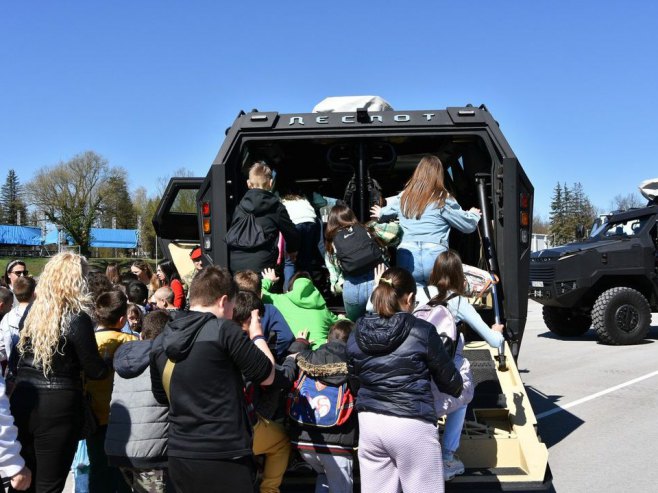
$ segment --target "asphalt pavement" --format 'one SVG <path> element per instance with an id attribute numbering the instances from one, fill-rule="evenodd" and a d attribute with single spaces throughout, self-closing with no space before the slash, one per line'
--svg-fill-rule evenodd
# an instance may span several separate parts
<path id="1" fill-rule="evenodd" d="M 577 338 L 562 338 L 551 333 L 542 322 L 541 305 L 531 301 L 529 305 L 528 320 L 517 364 L 538 420 L 539 433 L 549 449 L 549 462 L 553 475 L 554 491 L 561 493 L 593 491 L 618 492 L 658 492 L 658 470 L 654 451 L 658 448 L 658 427 L 656 413 L 658 409 L 658 316 L 654 315 L 649 336 L 643 343 L 633 346 L 609 346 L 598 343 L 593 330 Z"/>

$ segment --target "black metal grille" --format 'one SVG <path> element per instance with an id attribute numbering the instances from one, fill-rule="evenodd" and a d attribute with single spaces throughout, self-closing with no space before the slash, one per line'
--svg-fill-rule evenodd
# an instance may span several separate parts
<path id="1" fill-rule="evenodd" d="M 555 266 L 551 265 L 532 264 L 531 262 L 530 269 L 530 281 L 539 281 L 550 282 L 554 280 L 555 276 Z"/>
<path id="2" fill-rule="evenodd" d="M 470 362 L 474 386 L 475 390 L 473 399 L 468 407 L 467 413 L 468 419 L 473 419 L 472 409 L 481 408 L 489 409 L 502 407 L 499 397 L 502 392 L 496 370 L 496 363 L 488 349 L 478 349 L 465 352 L 465 356 Z"/>

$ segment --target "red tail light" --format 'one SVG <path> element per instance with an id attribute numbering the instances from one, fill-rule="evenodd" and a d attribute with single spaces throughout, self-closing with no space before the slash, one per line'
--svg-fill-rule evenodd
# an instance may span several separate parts
<path id="1" fill-rule="evenodd" d="M 530 199 L 530 195 L 526 193 L 521 193 L 520 196 L 520 208 L 523 209 L 529 209 Z"/>

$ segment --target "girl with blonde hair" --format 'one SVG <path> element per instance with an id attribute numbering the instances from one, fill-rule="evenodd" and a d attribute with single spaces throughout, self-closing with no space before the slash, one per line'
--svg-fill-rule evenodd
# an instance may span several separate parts
<path id="1" fill-rule="evenodd" d="M 92 301 L 88 291 L 86 277 L 88 266 L 84 257 L 70 252 L 64 252 L 55 256 L 46 264 L 35 291 L 35 300 L 25 320 L 18 345 L 19 355 L 15 388 L 10 400 L 12 412 L 16 419 L 19 439 L 23 445 L 22 454 L 29 468 L 35 472 L 31 491 L 63 491 L 83 425 L 82 371 L 88 379 L 102 379 L 108 374 L 108 367 L 98 353 L 92 321 L 89 315 Z"/>
<path id="2" fill-rule="evenodd" d="M 440 253 L 447 250 L 450 231 L 452 226 L 464 233 L 470 233 L 476 230 L 480 217 L 480 211 L 476 207 L 464 212 L 445 187 L 443 165 L 437 156 L 427 155 L 421 159 L 412 176 L 400 194 L 387 200 L 385 207 L 373 206 L 371 210 L 373 217 L 380 218 L 384 216 L 399 216 L 403 237 L 397 252 L 397 265 L 410 271 L 418 284 L 426 286 L 436 258 Z"/>

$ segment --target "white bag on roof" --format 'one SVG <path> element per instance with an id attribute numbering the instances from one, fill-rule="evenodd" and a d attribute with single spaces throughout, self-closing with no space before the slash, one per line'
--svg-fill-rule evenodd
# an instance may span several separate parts
<path id="1" fill-rule="evenodd" d="M 658 197 L 658 177 L 653 179 L 649 179 L 644 181 L 640 184 L 639 189 L 642 195 L 646 198 L 651 201 L 655 201 Z"/>
<path id="2" fill-rule="evenodd" d="M 382 98 L 378 96 L 343 96 L 341 97 L 329 97 L 324 99 L 313 108 L 313 113 L 320 112 L 354 112 L 359 108 L 365 108 L 371 111 L 389 111 L 393 110 L 392 106 Z"/>

